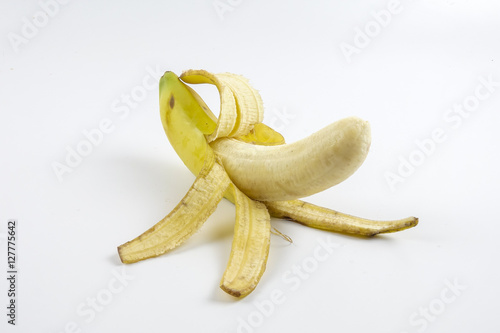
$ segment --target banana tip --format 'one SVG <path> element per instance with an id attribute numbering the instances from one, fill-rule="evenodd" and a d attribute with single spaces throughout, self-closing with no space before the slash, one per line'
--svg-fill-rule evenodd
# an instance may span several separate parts
<path id="1" fill-rule="evenodd" d="M 228 287 L 223 284 L 221 284 L 220 287 L 222 290 L 230 295 L 238 298 L 242 297 L 242 293 L 240 291 L 232 289 Z"/>
<path id="2" fill-rule="evenodd" d="M 121 252 L 123 251 L 122 246 L 124 245 L 121 245 L 117 247 L 117 251 L 121 262 L 125 264 L 127 264 L 128 263 L 124 257 L 124 254 Z"/>

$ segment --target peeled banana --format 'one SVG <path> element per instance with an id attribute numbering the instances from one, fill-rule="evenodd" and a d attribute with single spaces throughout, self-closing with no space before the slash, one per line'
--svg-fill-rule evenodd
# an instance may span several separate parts
<path id="1" fill-rule="evenodd" d="M 243 76 L 228 73 L 213 74 L 203 70 L 187 70 L 179 77 L 172 72 L 166 72 L 160 80 L 160 115 L 163 126 L 170 143 L 184 163 L 197 178 L 187 194 L 171 213 L 140 236 L 118 247 L 118 252 L 123 263 L 130 263 L 160 255 L 177 247 L 202 226 L 224 196 L 236 206 L 236 220 L 230 257 L 220 285 L 223 290 L 236 297 L 246 296 L 256 287 L 265 269 L 269 250 L 271 228 L 270 217 L 285 218 L 311 227 L 338 232 L 366 236 L 403 230 L 417 225 L 418 219 L 413 217 L 392 221 L 374 221 L 359 218 L 307 203 L 296 199 L 317 193 L 341 182 L 354 173 L 364 161 L 369 150 L 371 138 L 369 123 L 353 116 L 340 120 L 306 138 L 291 144 L 286 144 L 281 134 L 262 123 L 264 109 L 260 95 Z M 198 84 L 202 83 L 215 84 L 220 94 L 220 115 L 216 117 L 198 94 L 184 83 Z"/>
<path id="2" fill-rule="evenodd" d="M 368 123 L 358 118 L 350 117 L 331 124 L 306 138 L 291 144 L 272 146 L 264 146 L 254 145 L 231 138 L 223 138 L 211 143 L 210 146 L 222 160 L 225 170 L 238 188 L 254 200 L 264 201 L 291 200 L 312 195 L 336 185 L 350 176 L 359 168 L 365 159 L 370 145 L 370 129 Z"/>

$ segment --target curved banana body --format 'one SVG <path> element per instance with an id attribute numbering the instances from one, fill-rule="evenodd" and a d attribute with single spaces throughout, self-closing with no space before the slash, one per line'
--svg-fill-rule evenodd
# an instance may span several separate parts
<path id="1" fill-rule="evenodd" d="M 370 145 L 370 128 L 368 122 L 355 117 L 349 117 L 331 124 L 308 137 L 290 144 L 271 146 L 254 145 L 231 138 L 225 138 L 214 141 L 210 145 L 223 164 L 226 171 L 235 185 L 252 199 L 263 201 L 279 201 L 296 199 L 314 194 L 327 189 L 341 182 L 350 176 L 361 166 L 367 155 Z"/>

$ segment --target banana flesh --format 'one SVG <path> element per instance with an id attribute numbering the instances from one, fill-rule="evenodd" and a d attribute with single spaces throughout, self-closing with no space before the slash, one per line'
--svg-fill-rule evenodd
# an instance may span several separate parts
<path id="1" fill-rule="evenodd" d="M 261 122 L 263 117 L 262 98 L 243 76 L 228 73 L 213 74 L 203 70 L 188 70 L 178 77 L 173 72 L 166 72 L 160 81 L 160 113 L 163 126 L 170 143 L 184 163 L 197 178 L 187 194 L 171 213 L 140 236 L 118 247 L 118 252 L 123 263 L 130 263 L 160 255 L 177 247 L 198 230 L 214 210 L 223 196 L 235 204 L 236 216 L 231 254 L 220 284 L 221 289 L 236 297 L 244 297 L 255 289 L 265 269 L 268 256 L 271 230 L 270 216 L 287 219 L 312 227 L 337 232 L 366 236 L 403 230 L 417 225 L 418 219 L 413 217 L 392 221 L 373 221 L 352 216 L 304 202 L 296 199 L 322 191 L 348 178 L 365 160 L 370 144 L 370 128 L 367 122 L 355 117 L 345 118 L 332 124 L 304 139 L 287 145 L 282 135 Z M 216 117 L 198 94 L 183 82 L 195 84 L 202 83 L 214 84 L 219 91 L 221 102 L 220 115 Z"/>
<path id="2" fill-rule="evenodd" d="M 306 138 L 290 144 L 270 146 L 252 145 L 235 139 L 225 138 L 212 142 L 210 146 L 222 161 L 225 169 L 232 180 L 239 189 L 254 200 L 265 201 L 276 201 L 291 200 L 308 196 L 325 190 L 345 180 L 359 168 L 367 156 L 370 144 L 370 129 L 367 122 L 355 117 L 349 117 L 333 123 Z"/>

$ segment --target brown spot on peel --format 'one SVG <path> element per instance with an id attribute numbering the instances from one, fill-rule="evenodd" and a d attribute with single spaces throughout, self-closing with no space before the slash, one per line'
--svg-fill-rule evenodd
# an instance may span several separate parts
<path id="1" fill-rule="evenodd" d="M 172 94 L 169 100 L 169 105 L 171 109 L 173 108 L 175 104 L 175 100 L 173 95 Z"/>

